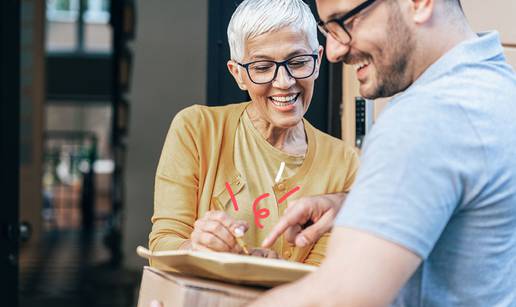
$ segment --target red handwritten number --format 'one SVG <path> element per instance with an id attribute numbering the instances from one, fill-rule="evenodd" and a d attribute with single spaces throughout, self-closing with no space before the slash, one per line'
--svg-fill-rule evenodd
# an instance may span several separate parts
<path id="1" fill-rule="evenodd" d="M 234 194 L 231 188 L 231 187 L 227 181 L 225 184 L 228 191 L 230 195 L 233 206 L 236 212 L 237 211 L 239 210 L 237 202 Z"/>
<path id="2" fill-rule="evenodd" d="M 254 200 L 253 205 L 254 221 L 257 227 L 261 229 L 264 227 L 259 221 L 266 218 L 270 215 L 270 210 L 266 208 L 257 209 L 257 207 L 260 201 L 270 196 L 269 192 L 260 196 Z M 229 183 L 226 181 L 225 186 L 228 191 L 235 211 L 239 210 L 238 204 L 235 196 Z M 284 194 L 284 196 L 279 199 L 278 204 L 280 204 L 286 200 L 289 197 L 301 188 L 297 185 L 296 187 Z"/>
<path id="3" fill-rule="evenodd" d="M 261 200 L 270 196 L 270 194 L 266 193 L 256 198 L 253 204 L 254 219 L 256 226 L 260 228 L 261 230 L 264 226 L 260 223 L 260 219 L 262 219 L 267 218 L 270 214 L 270 213 L 269 209 L 265 208 L 257 209 L 258 204 Z"/>
<path id="4" fill-rule="evenodd" d="M 290 196 L 299 190 L 300 188 L 301 187 L 297 186 L 296 187 L 289 191 L 282 197 L 279 199 L 278 204 L 280 204 L 284 201 Z"/>

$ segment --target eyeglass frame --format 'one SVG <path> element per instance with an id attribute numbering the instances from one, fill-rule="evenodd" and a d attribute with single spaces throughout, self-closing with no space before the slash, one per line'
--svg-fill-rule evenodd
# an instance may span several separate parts
<path id="1" fill-rule="evenodd" d="M 255 84 L 261 85 L 266 84 L 273 82 L 276 78 L 280 67 L 283 66 L 287 72 L 290 77 L 297 80 L 304 79 L 311 77 L 314 73 L 317 65 L 317 60 L 320 56 L 317 54 L 300 54 L 291 57 L 281 62 L 277 62 L 272 60 L 258 60 L 243 64 L 243 63 L 236 62 L 239 66 L 244 67 L 250 80 Z M 302 56 L 309 56 L 313 58 L 314 62 L 314 66 L 311 73 L 308 76 L 300 78 L 294 77 L 290 71 L 287 65 L 288 62 L 297 57 L 301 57 Z M 271 80 L 267 82 L 255 82 L 251 76 L 249 70 L 249 66 L 253 64 L 259 62 L 267 62 L 274 63 L 276 66 L 274 74 Z"/>
<path id="2" fill-rule="evenodd" d="M 329 34 L 335 39 L 340 42 L 344 44 L 351 43 L 352 37 L 348 30 L 346 29 L 345 24 L 346 21 L 355 16 L 376 2 L 378 0 L 366 0 L 341 17 L 331 19 L 325 22 L 321 20 L 317 23 L 320 31 L 326 36 Z M 348 36 L 349 40 L 346 42 L 342 42 L 337 35 L 330 31 L 328 31 L 326 25 L 330 23 L 335 23 L 342 28 L 342 29 Z"/>

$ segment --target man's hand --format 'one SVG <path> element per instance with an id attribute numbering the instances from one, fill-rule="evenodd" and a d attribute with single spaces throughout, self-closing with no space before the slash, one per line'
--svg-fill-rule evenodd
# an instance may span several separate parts
<path id="1" fill-rule="evenodd" d="M 334 219 L 347 195 L 347 193 L 336 193 L 323 195 L 304 197 L 290 203 L 278 223 L 263 242 L 261 247 L 270 248 L 278 238 L 284 233 L 287 241 L 300 247 L 304 247 L 317 241 L 321 236 L 332 228 Z"/>

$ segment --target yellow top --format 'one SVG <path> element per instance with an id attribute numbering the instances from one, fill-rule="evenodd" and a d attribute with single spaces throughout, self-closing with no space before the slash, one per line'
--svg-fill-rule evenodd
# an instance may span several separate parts
<path id="1" fill-rule="evenodd" d="M 290 201 L 304 196 L 337 193 L 349 190 L 355 177 L 358 165 L 358 158 L 356 152 L 342 141 L 321 132 L 304 120 L 308 149 L 305 158 L 286 155 L 269 144 L 255 144 L 253 148 L 235 150 L 236 144 L 248 145 L 255 140 L 259 143 L 266 140 L 251 135 L 259 132 L 254 129 L 250 120 L 246 123 L 244 112 L 249 102 L 218 107 L 210 107 L 195 105 L 187 108 L 178 113 L 172 122 L 162 152 L 156 174 L 153 225 L 149 238 L 149 246 L 152 251 L 177 249 L 190 237 L 195 220 L 210 210 L 217 210 L 221 204 L 228 215 L 248 221 L 251 227 L 244 238 L 249 247 L 260 246 L 262 240 L 271 226 L 275 224 Z M 317 265 L 322 261 L 328 238 L 328 233 L 315 244 L 303 248 L 291 247 L 282 237 L 273 248 L 285 259 Z M 269 216 L 258 221 L 265 227 L 261 230 L 255 223 L 253 201 L 265 193 L 270 193 L 270 197 L 260 200 L 256 209 L 268 208 L 270 212 Z M 273 183 L 280 165 L 275 165 L 276 158 L 285 159 L 286 168 L 279 183 Z M 225 186 L 228 182 L 235 196 L 239 210 L 235 211 L 230 194 Z M 301 187 L 278 206 L 276 202 L 288 192 L 297 186 Z M 262 154 L 268 153 L 266 159 L 271 162 L 259 162 Z M 269 180 L 267 190 L 262 190 L 263 184 Z M 254 140 L 241 139 L 242 135 Z M 300 158 L 302 163 L 295 167 Z"/>
<path id="2" fill-rule="evenodd" d="M 279 207 L 288 205 L 288 200 L 293 199 L 297 191 L 280 204 L 278 202 L 286 191 L 279 191 L 279 194 L 275 193 L 275 187 L 294 175 L 303 163 L 305 156 L 292 155 L 281 151 L 270 144 L 253 125 L 247 113 L 243 111 L 236 133 L 234 151 L 234 158 L 236 169 L 241 175 L 246 184 L 240 192 L 235 196 L 240 210 L 231 214 L 237 218 L 247 220 L 249 216 L 253 217 L 249 222 L 250 227 L 243 238 L 247 242 L 262 242 L 279 219 Z M 271 195 L 258 202 L 257 209 L 266 208 L 269 212 L 269 217 L 255 221 L 253 215 L 253 204 L 255 199 L 266 193 Z M 290 255 L 281 255 L 282 249 L 281 242 L 276 242 L 272 249 L 282 256 L 288 259 Z M 277 184 L 275 180 L 282 161 L 286 164 L 282 173 L 281 179 Z"/>

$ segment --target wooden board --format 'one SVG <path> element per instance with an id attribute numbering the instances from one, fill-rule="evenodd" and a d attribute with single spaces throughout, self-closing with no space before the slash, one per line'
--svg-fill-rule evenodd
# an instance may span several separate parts
<path id="1" fill-rule="evenodd" d="M 316 270 L 318 267 L 289 261 L 226 253 L 207 252 L 183 250 L 151 252 L 141 246 L 137 248 L 137 252 L 140 256 L 151 260 L 153 265 L 157 266 L 162 270 L 174 272 L 240 284 L 244 284 L 266 286 L 270 287 L 294 281 L 299 279 L 305 275 Z"/>

